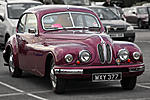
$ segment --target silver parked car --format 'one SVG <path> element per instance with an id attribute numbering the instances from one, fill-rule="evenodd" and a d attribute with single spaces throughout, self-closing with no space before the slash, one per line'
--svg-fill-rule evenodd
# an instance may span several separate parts
<path id="1" fill-rule="evenodd" d="M 0 44 L 5 45 L 5 44 L 10 36 L 15 33 L 16 33 L 16 28 L 18 20 L 23 12 L 27 9 L 31 7 L 38 6 L 36 5 L 40 5 L 42 4 L 41 2 L 28 0 L 24 1 L 20 0 L 21 1 L 15 0 L 8 0 L 6 1 L 0 1 Z"/>
<path id="2" fill-rule="evenodd" d="M 123 20 L 118 16 L 109 8 L 101 6 L 89 6 L 89 8 L 94 10 L 97 14 L 101 20 L 102 24 L 103 22 L 104 27 L 106 27 L 108 31 L 108 34 L 113 38 L 111 39 L 118 40 L 122 40 L 127 41 L 134 42 L 135 38 L 135 32 L 133 26 L 128 23 L 127 22 Z"/>

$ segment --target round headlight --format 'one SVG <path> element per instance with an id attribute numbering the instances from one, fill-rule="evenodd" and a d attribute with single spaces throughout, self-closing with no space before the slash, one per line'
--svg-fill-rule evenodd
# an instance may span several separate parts
<path id="1" fill-rule="evenodd" d="M 125 61 L 128 60 L 129 56 L 129 52 L 125 49 L 120 49 L 118 53 L 118 55 L 121 61 Z"/>
<path id="2" fill-rule="evenodd" d="M 90 52 L 86 50 L 84 50 L 80 52 L 79 55 L 81 62 L 82 62 L 86 63 L 90 60 L 91 56 Z"/>
<path id="3" fill-rule="evenodd" d="M 65 57 L 66 62 L 69 63 L 73 61 L 73 56 L 71 54 L 67 54 Z"/>
<path id="4" fill-rule="evenodd" d="M 140 59 L 140 53 L 138 52 L 134 52 L 133 54 L 133 58 L 136 60 Z"/>

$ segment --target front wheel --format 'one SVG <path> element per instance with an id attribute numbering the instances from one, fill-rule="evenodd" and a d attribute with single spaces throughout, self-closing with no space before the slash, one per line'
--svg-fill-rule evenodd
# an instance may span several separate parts
<path id="1" fill-rule="evenodd" d="M 65 79 L 59 78 L 55 75 L 53 67 L 54 67 L 54 60 L 53 63 L 51 65 L 50 75 L 52 86 L 54 92 L 60 94 L 65 92 L 65 86 L 66 82 Z"/>
<path id="2" fill-rule="evenodd" d="M 137 77 L 124 77 L 121 81 L 121 85 L 123 89 L 128 90 L 133 90 L 135 88 L 136 84 Z"/>
<path id="3" fill-rule="evenodd" d="M 17 68 L 14 64 L 14 57 L 12 52 L 10 53 L 9 62 L 9 71 L 12 77 L 21 77 L 22 73 L 22 71 L 18 66 Z"/>

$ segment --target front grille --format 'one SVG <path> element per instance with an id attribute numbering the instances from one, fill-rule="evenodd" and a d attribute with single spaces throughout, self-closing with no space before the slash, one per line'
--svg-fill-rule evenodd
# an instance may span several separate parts
<path id="1" fill-rule="evenodd" d="M 109 30 L 109 32 L 122 32 L 126 31 L 126 28 L 120 27 L 114 28 L 116 27 L 111 27 Z"/>
<path id="2" fill-rule="evenodd" d="M 104 62 L 111 63 L 112 59 L 112 49 L 110 45 L 108 44 L 104 44 L 106 43 L 102 44 L 98 44 L 97 48 L 98 47 L 99 58 L 102 65 L 103 64 L 106 63 Z"/>
<path id="3" fill-rule="evenodd" d="M 112 57 L 112 50 L 110 45 L 108 43 L 106 46 L 106 50 L 107 54 L 106 52 L 107 56 L 107 63 L 111 63 Z"/>
<path id="4" fill-rule="evenodd" d="M 99 44 L 98 45 L 98 51 L 101 64 L 102 63 L 104 63 L 105 62 L 104 57 L 103 47 Z"/>

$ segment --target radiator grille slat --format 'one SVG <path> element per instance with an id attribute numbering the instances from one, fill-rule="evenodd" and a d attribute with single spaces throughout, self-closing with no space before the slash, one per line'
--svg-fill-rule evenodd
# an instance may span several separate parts
<path id="1" fill-rule="evenodd" d="M 99 44 L 98 45 L 98 50 L 99 54 L 100 62 L 103 63 L 105 62 L 104 57 L 103 47 Z"/>
<path id="2" fill-rule="evenodd" d="M 105 62 L 110 63 L 111 63 L 112 59 L 112 49 L 110 45 L 108 43 L 107 45 L 105 44 L 100 45 L 102 44 L 98 44 L 98 50 L 100 61 L 103 65 Z M 104 49 L 105 48 L 107 49 Z"/>
<path id="3" fill-rule="evenodd" d="M 108 43 L 106 46 L 107 52 L 106 50 L 107 54 L 107 63 L 111 63 L 112 57 L 112 50 L 110 45 Z"/>

